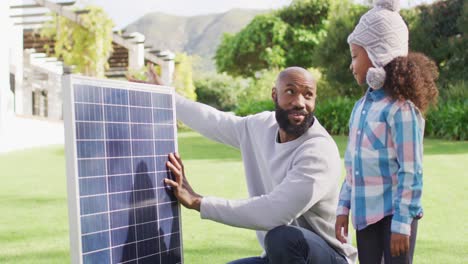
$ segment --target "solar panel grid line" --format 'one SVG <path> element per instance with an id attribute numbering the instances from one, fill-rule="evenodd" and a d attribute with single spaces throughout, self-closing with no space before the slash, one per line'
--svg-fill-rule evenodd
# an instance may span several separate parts
<path id="1" fill-rule="evenodd" d="M 168 110 L 172 110 L 172 108 L 168 107 L 153 106 L 135 105 L 118 104 L 110 103 L 91 102 L 85 101 L 81 101 L 77 100 L 79 101 L 75 101 L 75 103 L 80 104 L 86 105 L 111 106 L 119 106 L 127 108 L 144 108 L 149 109 Z"/>
<path id="2" fill-rule="evenodd" d="M 111 159 L 116 159 L 114 158 L 122 159 L 127 158 L 125 159 L 140 158 L 158 157 L 167 157 L 167 155 L 153 155 L 149 156 L 147 155 L 143 155 L 141 156 L 128 156 L 110 157 L 100 157 L 82 158 L 77 159 L 80 160 L 94 160 Z"/>
<path id="3" fill-rule="evenodd" d="M 148 188 L 146 189 L 140 189 L 137 191 L 143 191 L 158 190 L 162 190 L 166 188 Z M 120 194 L 132 192 L 133 191 L 118 191 L 114 192 L 107 192 L 110 194 Z M 101 194 L 90 194 L 88 195 L 83 195 L 79 196 L 82 198 L 98 196 Z"/>
<path id="4" fill-rule="evenodd" d="M 75 232 L 70 228 L 70 239 L 81 236 L 76 230 L 87 229 L 76 242 L 71 243 L 71 248 L 78 248 L 78 253 L 72 252 L 72 260 L 82 263 L 99 259 L 114 263 L 138 261 L 142 263 L 183 263 L 181 236 L 180 207 L 161 181 L 169 174 L 165 165 L 167 153 L 176 151 L 177 147 L 174 111 L 169 109 L 175 105 L 172 93 L 159 87 L 150 91 L 138 83 L 131 89 L 125 89 L 128 84 L 105 81 L 104 85 L 96 85 L 103 80 L 78 80 L 75 84 L 70 78 L 64 82 L 69 88 L 66 102 L 75 103 L 67 109 L 68 120 L 74 120 L 76 128 L 71 121 L 66 122 L 72 133 L 68 132 L 67 142 L 74 138 L 77 145 L 71 144 L 67 153 L 67 168 L 71 167 L 77 177 L 72 181 L 75 187 L 68 194 L 79 199 L 69 206 L 69 212 L 78 213 L 78 221 L 70 220 L 70 227 L 75 226 Z M 93 218 L 101 219 L 104 214 L 108 223 L 90 228 Z M 77 162 L 71 166 L 68 158 L 72 152 Z M 73 86 L 78 82 L 81 94 L 74 94 Z M 152 188 L 144 188 L 138 185 L 145 182 L 145 178 Z M 122 218 L 131 213 L 133 218 Z M 105 185 L 105 195 L 100 193 Z M 156 217 L 158 221 L 147 221 Z M 159 258 L 151 257 L 154 252 Z M 128 236 L 129 232 L 133 233 L 132 237 Z M 127 177 L 130 177 L 130 186 L 128 182 Z M 152 145 L 152 149 L 144 145 Z M 115 180 L 120 176 L 123 180 Z M 128 93 L 122 98 L 122 93 Z M 157 104 L 162 103 L 164 108 Z M 125 122 L 114 122 L 120 120 Z"/>
<path id="5" fill-rule="evenodd" d="M 107 179 L 105 182 L 106 186 L 107 206 L 109 209 L 110 207 L 110 202 L 109 185 Z M 102 125 L 104 134 L 103 135 L 103 139 L 105 143 L 106 141 L 106 129 L 104 123 L 105 125 L 105 118 L 103 115 L 103 120 Z M 104 152 L 103 154 L 104 158 L 107 158 L 107 144 L 103 144 Z M 109 227 L 111 226 L 110 219 L 110 212 L 108 212 L 107 215 L 107 222 Z M 100 88 L 102 89 L 99 89 L 101 96 L 101 101 L 104 96 L 103 93 L 104 93 L 104 89 Z M 103 101 L 99 102 L 101 103 L 102 112 L 106 111 L 105 110 L 103 103 Z M 109 242 L 109 246 L 110 244 L 111 238 L 111 234 L 112 233 L 108 232 Z M 113 262 L 112 254 L 109 254 L 110 259 L 110 263 L 114 263 Z M 105 174 L 108 175 L 107 166 L 105 166 Z M 94 92 L 96 90 L 94 90 L 89 89 Z M 80 195 L 80 199 L 81 201 L 81 197 Z M 81 215 L 80 220 L 82 216 Z M 84 236 L 84 234 L 81 235 Z"/>
<path id="6" fill-rule="evenodd" d="M 104 213 L 111 213 L 115 212 L 126 211 L 130 209 L 141 209 L 146 207 L 148 206 L 141 206 L 139 207 L 127 207 L 109 211 L 103 211 L 92 213 L 87 214 L 83 214 L 80 216 L 86 217 L 91 216 L 100 215 Z M 164 203 L 157 204 L 160 205 L 177 204 L 176 202 L 175 202 L 166 202 Z M 162 221 L 163 220 L 179 218 L 177 217 L 168 217 L 164 218 L 159 219 Z"/>
<path id="7" fill-rule="evenodd" d="M 129 122 L 131 122 L 131 118 L 130 109 L 129 107 L 127 108 L 128 114 Z M 129 135 L 131 141 L 132 138 L 132 127 L 130 124 L 129 128 L 130 132 Z M 136 208 L 133 208 L 133 216 L 135 220 L 136 218 Z M 138 250 L 135 250 L 136 258 L 138 261 Z M 134 232 L 135 238 L 137 237 L 136 228 L 134 228 Z M 127 98 L 130 99 L 129 93 L 130 95 L 130 93 L 127 89 Z M 132 192 L 133 198 L 133 203 L 135 200 L 135 196 L 134 192 Z M 133 169 L 133 157 L 131 160 L 131 166 Z M 130 153 L 132 157 L 132 150 L 130 147 Z M 134 176 L 132 176 L 132 180 L 134 181 Z M 135 244 L 137 243 L 136 241 Z"/>
<path id="8" fill-rule="evenodd" d="M 81 179 L 89 179 L 98 178 L 107 177 L 107 175 L 96 175 L 92 176 L 83 176 L 79 178 Z M 159 171 L 147 172 L 150 173 L 154 173 L 159 174 L 157 173 L 166 174 L 170 172 L 166 170 L 165 170 L 163 171 Z M 116 177 L 129 175 L 126 173 L 122 173 L 124 174 L 117 174 L 109 175 L 112 177 Z M 138 175 L 144 174 L 146 173 L 135 173 L 133 174 Z"/>
<path id="9" fill-rule="evenodd" d="M 156 146 L 154 141 L 153 146 L 153 153 L 156 153 Z M 151 118 L 154 122 L 154 112 L 152 109 L 151 114 Z M 161 252 L 161 243 L 158 243 L 158 248 L 159 246 L 158 252 Z M 160 206 L 156 207 L 158 217 L 160 215 L 159 212 L 159 207 Z M 153 100 L 151 100 L 151 105 L 153 108 Z M 161 263 L 161 254 L 159 257 Z M 152 135 L 154 139 L 154 134 L 153 132 L 152 134 Z M 158 231 L 159 229 L 159 221 L 158 223 Z M 159 197 L 156 197 L 156 199 L 159 199 Z M 153 131 L 154 133 L 154 128 L 153 126 Z M 157 185 L 157 180 L 156 183 Z M 152 97 L 151 99 L 153 99 Z M 158 201 L 159 203 L 159 200 Z"/>
<path id="10" fill-rule="evenodd" d="M 77 142 L 92 142 L 97 141 L 100 139 L 78 139 Z M 146 139 L 133 139 L 133 142 L 139 142 L 137 141 L 148 142 L 152 142 Z M 172 142 L 172 140 L 168 139 L 157 139 L 152 141 L 165 141 Z M 111 141 L 127 141 L 129 140 L 118 139 L 114 139 Z"/>
<path id="11" fill-rule="evenodd" d="M 100 233 L 110 231 L 115 231 L 125 229 L 125 227 L 121 228 L 117 228 L 106 230 L 91 232 L 83 234 L 84 235 L 91 235 Z M 168 234 L 155 237 L 155 238 L 166 237 L 170 236 L 174 234 L 179 234 L 179 232 L 174 232 L 169 234 Z M 125 244 L 121 244 L 117 246 L 112 246 L 109 248 L 114 248 L 120 246 L 125 245 Z M 154 223 L 152 222 L 147 222 L 143 224 L 139 224 L 140 226 L 145 224 Z M 83 253 L 85 254 L 89 254 L 93 252 L 92 250 L 91 252 Z M 95 250 L 98 251 L 104 250 L 107 248 L 103 248 L 105 249 Z M 144 239 L 140 240 L 138 241 L 140 242 L 146 240 Z M 127 244 L 131 244 L 132 243 L 127 243 Z M 151 239 L 150 237 L 149 239 Z M 131 242 L 133 243 L 135 242 Z"/>

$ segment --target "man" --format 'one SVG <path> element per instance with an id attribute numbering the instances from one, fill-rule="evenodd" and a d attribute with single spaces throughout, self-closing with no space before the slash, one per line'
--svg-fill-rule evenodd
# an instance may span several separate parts
<path id="1" fill-rule="evenodd" d="M 265 112 L 246 117 L 238 117 L 199 103 L 193 102 L 176 95 L 176 109 L 178 119 L 210 139 L 238 148 L 242 153 L 248 190 L 250 198 L 242 200 L 229 200 L 212 197 L 204 197 L 196 193 L 190 186 L 185 176 L 182 162 L 178 154 L 170 154 L 167 165 L 174 175 L 174 181 L 166 178 L 166 184 L 172 186 L 176 197 L 185 207 L 199 211 L 202 219 L 208 219 L 233 226 L 256 230 L 258 239 L 265 251 L 262 257 L 254 257 L 235 261 L 230 263 L 288 263 L 353 263 L 356 258 L 356 250 L 348 244 L 341 244 L 335 237 L 334 226 L 341 171 L 341 163 L 337 146 L 331 137 L 314 116 L 316 93 L 316 81 L 306 69 L 291 66 L 280 73 L 272 90 L 272 98 L 276 105 L 276 112 Z"/>

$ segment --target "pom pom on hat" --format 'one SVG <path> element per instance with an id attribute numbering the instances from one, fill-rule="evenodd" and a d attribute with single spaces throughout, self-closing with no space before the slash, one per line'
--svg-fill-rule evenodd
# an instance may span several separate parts
<path id="1" fill-rule="evenodd" d="M 386 76 L 386 73 L 384 69 L 380 67 L 376 68 L 372 67 L 370 69 L 369 67 L 366 77 L 366 81 L 369 86 L 374 89 L 380 89 L 384 84 Z"/>
<path id="2" fill-rule="evenodd" d="M 398 12 L 400 11 L 400 0 L 374 0 L 374 6 L 377 7 L 383 8 L 391 11 Z"/>

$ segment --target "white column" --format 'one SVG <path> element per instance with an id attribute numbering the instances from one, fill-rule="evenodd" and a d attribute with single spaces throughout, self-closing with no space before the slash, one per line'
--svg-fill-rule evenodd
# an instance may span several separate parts
<path id="1" fill-rule="evenodd" d="M 3 36 L 2 44 L 0 44 L 0 59 L 0 68 L 0 147 L 3 145 L 1 141 L 4 137 L 6 126 L 5 121 L 8 109 L 8 96 L 10 92 L 9 75 L 9 60 L 5 58 L 9 58 L 9 47 L 11 42 L 12 26 L 11 21 L 9 17 L 9 1 L 0 1 L 0 23 L 2 26 L 4 35 Z"/>
<path id="2" fill-rule="evenodd" d="M 175 54 L 169 51 L 165 51 L 160 53 L 160 56 L 165 56 L 162 58 L 163 62 L 160 66 L 161 66 L 161 77 L 164 84 L 169 86 L 172 85 L 174 72 L 175 70 L 175 63 L 174 58 L 175 60 Z"/>
<path id="3" fill-rule="evenodd" d="M 10 54 L 10 72 L 15 75 L 15 92 L 13 100 L 14 106 L 14 110 L 16 114 L 22 115 L 24 114 L 23 99 L 23 69 L 24 65 L 23 58 L 23 26 L 13 26 L 13 35 L 12 40 L 13 45 L 12 50 Z"/>
<path id="4" fill-rule="evenodd" d="M 34 52 L 31 50 L 24 50 L 23 55 L 23 72 L 24 70 L 23 76 L 24 76 L 28 77 L 23 80 L 23 85 L 21 89 L 22 91 L 22 98 L 18 100 L 22 100 L 22 111 L 23 115 L 30 116 L 32 115 L 32 93 L 33 79 L 32 81 L 33 72 L 31 62 L 31 54 Z"/>
<path id="5" fill-rule="evenodd" d="M 134 37 L 129 41 L 132 43 L 129 50 L 128 49 L 129 57 L 129 70 L 137 70 L 141 69 L 144 65 L 144 54 L 145 50 L 144 49 L 144 45 L 145 37 L 142 33 L 135 32 L 130 35 Z"/>

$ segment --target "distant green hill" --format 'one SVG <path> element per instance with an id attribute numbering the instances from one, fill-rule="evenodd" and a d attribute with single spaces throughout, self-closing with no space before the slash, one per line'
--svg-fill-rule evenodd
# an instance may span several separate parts
<path id="1" fill-rule="evenodd" d="M 177 52 L 186 52 L 192 55 L 199 55 L 202 59 L 198 67 L 204 70 L 215 70 L 214 63 L 212 59 L 221 40 L 223 33 L 236 33 L 249 23 L 256 15 L 267 12 L 269 10 L 234 9 L 224 13 L 187 17 L 170 15 L 158 12 L 150 13 L 142 17 L 129 25 L 125 29 L 126 32 L 140 32 L 146 36 L 146 43 L 151 45 L 155 48 L 162 50 L 167 49 Z"/>

